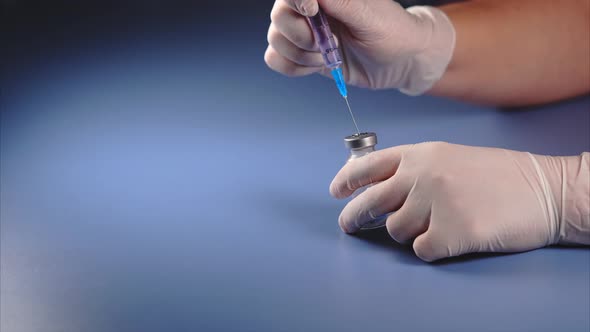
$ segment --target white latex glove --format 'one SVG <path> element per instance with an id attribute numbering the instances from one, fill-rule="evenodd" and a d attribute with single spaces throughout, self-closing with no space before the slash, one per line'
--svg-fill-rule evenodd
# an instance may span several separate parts
<path id="1" fill-rule="evenodd" d="M 318 72 L 331 78 L 329 70 L 324 67 L 323 59 L 315 43 L 312 32 L 305 17 L 317 14 L 319 1 L 320 6 L 331 19 L 331 27 L 338 40 L 344 63 L 343 72 L 347 83 L 358 87 L 378 89 L 397 88 L 410 95 L 418 95 L 428 90 L 440 79 L 451 59 L 455 43 L 455 31 L 451 22 L 443 12 L 433 7 L 417 6 L 404 10 L 398 3 L 391 0 L 276 0 L 271 13 L 272 22 L 268 31 L 269 46 L 265 54 L 265 61 L 271 69 L 289 76 L 302 76 Z"/>
<path id="2" fill-rule="evenodd" d="M 354 233 L 368 220 L 394 211 L 387 219 L 387 230 L 396 241 L 404 243 L 414 239 L 413 248 L 420 258 L 427 261 L 474 252 L 511 252 L 524 251 L 554 244 L 590 244 L 590 156 L 587 152 L 575 157 L 552 157 L 501 149 L 463 146 L 439 142 L 400 146 L 378 151 L 347 163 L 335 177 L 330 187 L 331 194 L 337 198 L 349 197 L 355 189 L 371 183 L 376 183 L 347 204 L 340 215 L 339 224 L 346 233 Z"/>

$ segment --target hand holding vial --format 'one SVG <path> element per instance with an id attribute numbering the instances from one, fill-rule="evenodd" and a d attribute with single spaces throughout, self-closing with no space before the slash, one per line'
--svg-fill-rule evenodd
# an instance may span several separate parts
<path id="1" fill-rule="evenodd" d="M 438 142 L 393 147 L 375 152 L 348 162 L 335 177 L 330 187 L 331 194 L 338 199 L 348 197 L 357 189 L 370 184 L 374 184 L 348 203 L 340 215 L 339 224 L 346 233 L 354 233 L 375 217 L 394 212 L 387 217 L 386 227 L 392 238 L 401 243 L 412 241 L 415 252 L 421 259 L 428 261 L 475 252 L 514 252 L 530 250 L 553 244 L 590 244 L 590 196 L 588 184 L 590 180 L 590 153 L 569 157 L 552 157 L 502 149 L 464 146 Z"/>

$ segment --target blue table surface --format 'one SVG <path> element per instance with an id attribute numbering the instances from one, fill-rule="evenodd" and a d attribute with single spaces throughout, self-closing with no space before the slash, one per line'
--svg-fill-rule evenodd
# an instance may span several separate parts
<path id="1" fill-rule="evenodd" d="M 205 53 L 200 50 L 220 46 L 212 40 L 199 44 L 150 40 L 135 45 L 100 45 L 95 49 L 61 53 L 6 73 L 2 89 L 1 148 L 1 330 L 9 332 L 36 331 L 444 331 L 588 331 L 590 327 L 590 251 L 586 248 L 548 248 L 513 255 L 474 255 L 430 264 L 419 261 L 410 248 L 394 243 L 382 229 L 351 237 L 340 232 L 336 220 L 345 202 L 330 198 L 327 185 L 348 156 L 341 139 L 354 130 L 333 82 L 317 76 L 291 80 L 267 70 L 262 59 L 264 40 L 255 48 L 245 48 L 238 62 L 222 49 Z M 573 155 L 590 150 L 590 100 L 588 96 L 545 106 L 516 110 L 500 110 L 430 97 L 407 97 L 393 91 L 371 91 L 351 88 L 350 99 L 362 129 L 378 132 L 380 147 L 434 140 L 473 145 L 501 147 L 543 154 Z"/>

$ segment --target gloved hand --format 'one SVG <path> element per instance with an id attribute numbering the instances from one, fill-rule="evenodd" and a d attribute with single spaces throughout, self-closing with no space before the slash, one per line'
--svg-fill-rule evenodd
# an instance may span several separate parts
<path id="1" fill-rule="evenodd" d="M 265 54 L 265 61 L 271 69 L 289 76 L 302 76 L 318 72 L 331 78 L 329 70 L 325 67 L 305 16 L 314 16 L 318 11 L 318 2 L 327 15 L 332 19 L 331 27 L 338 41 L 344 62 L 343 71 L 347 83 L 358 87 L 378 89 L 397 88 L 406 94 L 417 95 L 429 90 L 443 74 L 452 57 L 455 41 L 455 31 L 448 17 L 441 11 L 433 7 L 417 6 L 405 10 L 396 2 L 388 0 L 276 0 L 271 13 L 271 24 L 268 31 L 269 46 Z"/>
<path id="2" fill-rule="evenodd" d="M 349 197 L 356 189 L 371 183 L 376 183 L 347 204 L 340 215 L 339 224 L 346 233 L 353 233 L 368 220 L 395 211 L 388 217 L 386 226 L 389 233 L 396 241 L 404 243 L 414 239 L 413 248 L 420 258 L 427 261 L 474 252 L 513 252 L 529 250 L 553 244 L 590 244 L 590 152 L 574 157 L 552 157 L 501 149 L 463 146 L 439 142 L 400 146 L 378 151 L 347 163 L 335 177 L 330 187 L 331 194 L 337 198 Z"/>

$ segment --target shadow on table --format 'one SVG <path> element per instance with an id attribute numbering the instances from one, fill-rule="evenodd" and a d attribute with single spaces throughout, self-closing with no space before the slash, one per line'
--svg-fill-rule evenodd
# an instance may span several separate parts
<path id="1" fill-rule="evenodd" d="M 471 275 L 479 277 L 537 278 L 540 276 L 561 278 L 564 274 L 563 267 L 566 261 L 576 261 L 580 259 L 579 253 L 584 251 L 588 252 L 588 248 L 584 248 L 580 247 L 576 248 L 568 247 L 553 246 L 527 252 L 513 253 L 481 253 L 469 254 L 457 257 L 450 258 L 431 263 L 438 271 L 447 273 L 465 275 Z M 588 264 L 568 264 L 569 267 L 567 273 L 571 276 L 582 276 L 587 274 Z M 571 256 L 565 251 L 572 251 Z"/>
<path id="2" fill-rule="evenodd" d="M 515 255 L 517 253 L 475 253 L 443 259 L 431 263 L 425 262 L 418 258 L 415 254 L 411 243 L 407 244 L 402 244 L 398 243 L 391 238 L 385 228 L 379 228 L 381 229 L 365 230 L 353 235 L 353 237 L 382 248 L 393 249 L 399 254 L 403 262 L 419 265 L 428 265 L 444 269 L 447 267 L 458 266 L 470 263 L 476 263 L 485 261 L 489 259 L 505 256 Z"/>
<path id="3" fill-rule="evenodd" d="M 387 250 L 393 252 L 397 261 L 407 264 L 416 265 L 424 265 L 425 263 L 416 256 L 411 245 L 400 244 L 392 239 L 386 229 L 383 227 L 381 228 L 360 231 L 350 236 L 350 237 L 363 242 L 371 246 L 381 250 Z"/>
<path id="4" fill-rule="evenodd" d="M 350 240 L 351 245 L 362 246 L 369 246 L 374 249 L 391 253 L 396 261 L 406 264 L 428 266 L 442 272 L 481 275 L 534 275 L 538 273 L 550 273 L 554 267 L 547 266 L 544 255 L 535 252 L 529 253 L 476 253 L 444 259 L 431 263 L 424 262 L 416 256 L 411 245 L 400 244 L 391 239 L 385 228 L 361 231 L 352 235 L 344 235 L 339 228 L 336 221 L 343 206 L 342 202 L 291 193 L 279 192 L 264 194 L 264 204 L 271 208 L 271 213 L 283 216 L 280 220 L 288 223 L 287 227 L 295 227 L 313 236 L 320 236 L 327 240 L 332 240 L 337 236 L 343 236 Z M 558 250 L 589 250 L 585 248 L 549 247 L 541 250 L 554 252 Z M 525 254 L 528 259 L 521 259 Z M 272 219 L 274 223 L 277 219 Z"/>
<path id="5" fill-rule="evenodd" d="M 386 250 L 395 255 L 395 259 L 403 263 L 412 264 L 424 264 L 414 253 L 411 245 L 403 245 L 396 242 L 390 237 L 385 228 L 361 231 L 352 235 L 345 235 L 340 229 L 337 222 L 338 216 L 344 204 L 340 201 L 324 199 L 316 199 L 310 196 L 275 192 L 264 197 L 265 204 L 272 208 L 273 213 L 279 214 L 284 217 L 280 219 L 291 223 L 290 227 L 295 226 L 307 232 L 314 236 L 323 236 L 326 240 L 333 239 L 337 236 L 342 236 L 350 239 L 353 245 L 358 245 L 369 246 L 375 250 Z"/>

